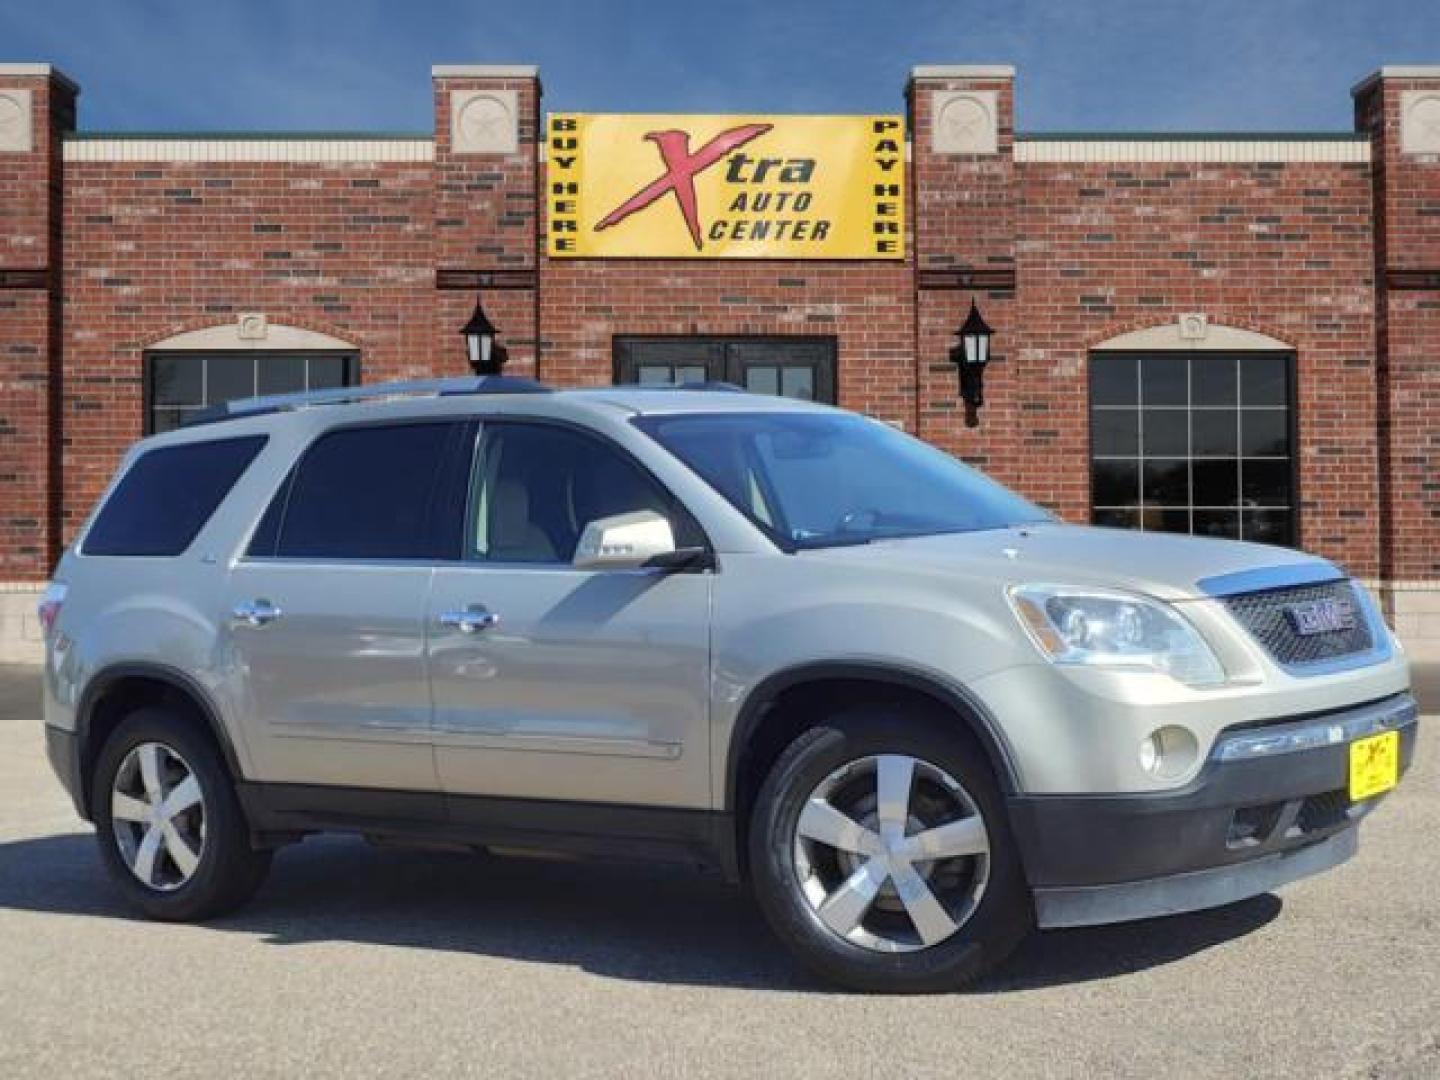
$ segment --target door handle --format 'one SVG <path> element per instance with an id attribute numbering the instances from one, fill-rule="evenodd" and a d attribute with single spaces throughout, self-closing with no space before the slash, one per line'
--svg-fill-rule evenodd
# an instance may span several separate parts
<path id="1" fill-rule="evenodd" d="M 280 618 L 283 611 L 267 599 L 262 598 L 238 604 L 231 610 L 234 621 L 254 627 L 262 627 Z"/>
<path id="2" fill-rule="evenodd" d="M 444 612 L 437 617 L 441 626 L 456 629 L 465 634 L 474 634 L 498 625 L 499 616 L 489 611 L 482 605 L 474 604 L 463 610 Z"/>

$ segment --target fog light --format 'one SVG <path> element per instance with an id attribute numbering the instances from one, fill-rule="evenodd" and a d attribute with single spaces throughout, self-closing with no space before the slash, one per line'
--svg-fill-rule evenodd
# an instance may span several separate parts
<path id="1" fill-rule="evenodd" d="M 1183 775 L 1188 772 L 1195 762 L 1198 751 L 1198 744 L 1193 734 L 1186 729 L 1176 726 L 1165 726 L 1151 733 L 1140 745 L 1138 752 L 1139 764 L 1144 772 L 1161 779 L 1172 779 Z"/>

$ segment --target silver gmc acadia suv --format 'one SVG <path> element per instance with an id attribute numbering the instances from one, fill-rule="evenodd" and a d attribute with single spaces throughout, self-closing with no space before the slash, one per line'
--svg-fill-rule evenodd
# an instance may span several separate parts
<path id="1" fill-rule="evenodd" d="M 93 822 L 114 885 L 150 917 L 199 920 L 242 904 L 259 888 L 276 847 L 328 829 L 402 841 L 698 862 L 749 883 L 776 933 L 815 971 L 847 987 L 884 992 L 955 989 L 1001 962 L 1031 929 L 1112 923 L 1226 904 L 1340 864 L 1356 852 L 1358 824 L 1410 764 L 1418 721 L 1405 660 L 1366 590 L 1334 565 L 1289 548 L 1066 525 L 937 449 L 859 414 L 714 386 L 553 391 L 523 379 L 489 378 L 385 385 L 236 402 L 134 447 L 42 599 L 47 645 L 44 716 L 50 759 L 82 816 Z"/>

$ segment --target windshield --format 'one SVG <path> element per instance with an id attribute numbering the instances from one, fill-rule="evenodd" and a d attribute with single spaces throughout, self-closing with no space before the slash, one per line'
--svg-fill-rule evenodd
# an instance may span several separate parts
<path id="1" fill-rule="evenodd" d="M 1052 520 L 1044 511 L 952 457 L 881 422 L 848 413 L 755 412 L 730 414 L 695 414 L 637 417 L 634 423 L 682 461 L 787 550 L 864 543 L 879 539 L 982 530 Z"/>

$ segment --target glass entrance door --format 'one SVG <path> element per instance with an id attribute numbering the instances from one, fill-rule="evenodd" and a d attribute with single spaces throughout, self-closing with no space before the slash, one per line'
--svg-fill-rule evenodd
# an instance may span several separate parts
<path id="1" fill-rule="evenodd" d="M 728 382 L 753 392 L 833 404 L 836 400 L 836 350 L 834 338 L 795 337 L 745 338 L 623 336 L 614 338 L 615 382 L 623 384 L 679 384 L 699 382 Z"/>

